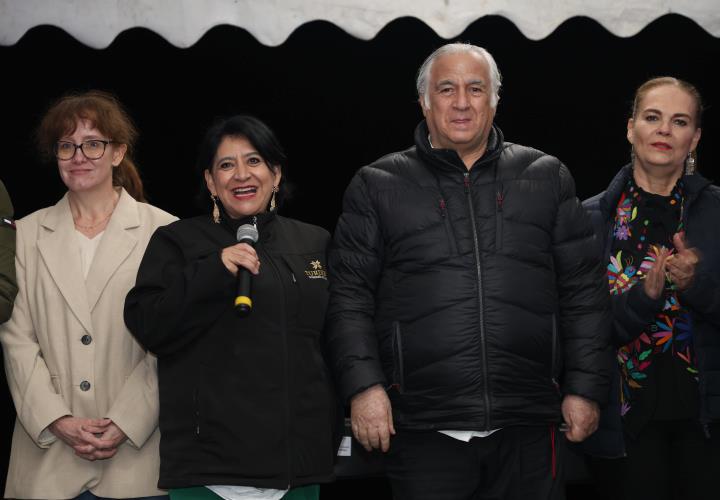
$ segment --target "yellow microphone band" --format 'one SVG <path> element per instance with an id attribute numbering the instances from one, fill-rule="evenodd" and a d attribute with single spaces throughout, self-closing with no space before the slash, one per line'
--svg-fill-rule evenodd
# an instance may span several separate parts
<path id="1" fill-rule="evenodd" d="M 252 301 L 249 297 L 245 296 L 237 296 L 235 300 L 235 306 L 238 306 L 243 304 L 249 306 L 247 307 L 252 308 Z"/>

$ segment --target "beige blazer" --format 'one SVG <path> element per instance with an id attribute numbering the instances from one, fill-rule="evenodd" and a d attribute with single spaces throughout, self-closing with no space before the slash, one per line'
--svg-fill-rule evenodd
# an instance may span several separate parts
<path id="1" fill-rule="evenodd" d="M 135 283 L 137 270 L 150 236 L 157 227 L 170 223 L 176 218 L 153 206 L 137 202 L 123 190 L 96 251 L 87 279 L 83 279 L 78 242 L 66 194 L 56 205 L 38 211 L 18 221 L 16 267 L 19 291 L 11 319 L 0 328 L 8 384 L 17 410 L 5 496 L 26 499 L 65 499 L 74 497 L 88 489 L 100 497 L 135 497 L 162 494 L 156 487 L 159 469 L 158 393 L 155 358 L 145 352 L 125 327 L 123 313 L 125 296 Z M 49 424 L 63 415 L 112 419 L 129 437 L 113 458 L 91 462 L 75 456 L 73 449 L 46 430 Z"/>

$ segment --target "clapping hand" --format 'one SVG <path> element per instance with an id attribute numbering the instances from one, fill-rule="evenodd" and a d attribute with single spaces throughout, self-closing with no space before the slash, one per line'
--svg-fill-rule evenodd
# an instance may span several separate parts
<path id="1" fill-rule="evenodd" d="M 687 290 L 691 285 L 695 275 L 696 267 L 700 260 L 700 255 L 696 248 L 688 247 L 683 233 L 676 233 L 673 237 L 673 243 L 676 249 L 676 253 L 668 257 L 665 262 L 665 269 L 669 277 L 680 291 Z"/>

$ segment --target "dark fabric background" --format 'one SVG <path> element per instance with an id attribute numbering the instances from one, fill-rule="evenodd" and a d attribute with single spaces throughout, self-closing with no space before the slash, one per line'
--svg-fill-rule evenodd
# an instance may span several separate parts
<path id="1" fill-rule="evenodd" d="M 301 26 L 280 47 L 264 47 L 243 29 L 226 26 L 213 28 L 191 48 L 177 49 L 155 33 L 138 27 L 124 32 L 105 50 L 87 48 L 57 27 L 43 26 L 30 30 L 16 45 L 0 47 L 1 88 L 0 175 L 13 199 L 18 217 L 56 202 L 65 190 L 53 165 L 42 163 L 35 151 L 32 133 L 50 102 L 69 90 L 104 89 L 116 93 L 129 109 L 142 132 L 136 155 L 151 203 L 182 217 L 197 213 L 196 194 L 201 183 L 193 168 L 198 141 L 214 117 L 249 112 L 266 121 L 275 130 L 291 161 L 285 173 L 296 185 L 296 196 L 283 213 L 333 230 L 345 186 L 358 168 L 384 154 L 411 145 L 413 129 L 421 117 L 414 88 L 415 72 L 425 57 L 445 41 L 416 18 L 401 18 L 387 25 L 373 40 L 359 41 L 328 22 L 314 22 Z M 712 179 L 720 175 L 717 133 L 720 121 L 714 104 L 720 99 L 720 42 L 686 17 L 667 14 L 631 38 L 618 38 L 587 17 L 572 18 L 543 40 L 530 41 L 506 18 L 493 16 L 480 19 L 455 39 L 485 46 L 495 57 L 505 80 L 496 120 L 509 141 L 530 145 L 557 156 L 567 164 L 576 178 L 580 198 L 589 196 L 605 187 L 617 169 L 630 158 L 625 125 L 634 89 L 648 77 L 669 74 L 697 84 L 708 105 L 699 152 L 699 170 Z M 0 487 L 4 483 L 14 411 L 2 379 L 0 385 Z"/>

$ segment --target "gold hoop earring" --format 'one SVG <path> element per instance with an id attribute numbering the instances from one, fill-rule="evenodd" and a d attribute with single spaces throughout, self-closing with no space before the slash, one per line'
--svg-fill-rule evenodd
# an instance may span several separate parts
<path id="1" fill-rule="evenodd" d="M 213 205 L 212 216 L 213 220 L 216 224 L 220 223 L 220 213 L 219 208 L 217 203 L 218 199 L 216 195 L 211 194 L 210 197 L 212 201 Z"/>

